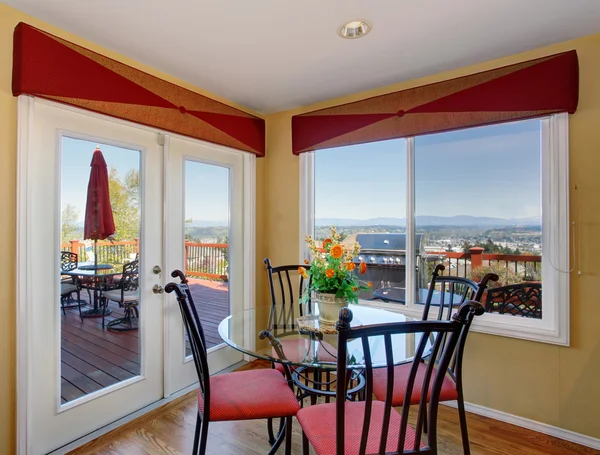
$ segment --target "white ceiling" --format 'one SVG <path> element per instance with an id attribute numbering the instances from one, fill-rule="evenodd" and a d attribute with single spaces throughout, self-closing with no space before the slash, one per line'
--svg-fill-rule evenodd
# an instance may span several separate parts
<path id="1" fill-rule="evenodd" d="M 600 0 L 82 0 L 1 0 L 7 4 L 73 33 L 260 112 L 271 113 L 331 98 L 493 59 L 561 41 L 600 32 Z M 342 40 L 336 32 L 339 25 L 355 18 L 369 19 L 374 28 L 366 37 L 356 40 Z"/>

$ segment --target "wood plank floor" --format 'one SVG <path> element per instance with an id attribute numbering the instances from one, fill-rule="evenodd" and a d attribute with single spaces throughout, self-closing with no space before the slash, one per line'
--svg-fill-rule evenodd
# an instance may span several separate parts
<path id="1" fill-rule="evenodd" d="M 71 452 L 70 455 L 184 455 L 191 454 L 197 407 L 196 393 L 192 392 L 125 425 Z M 600 455 L 600 451 L 577 445 L 555 438 L 491 419 L 468 413 L 469 432 L 471 439 L 471 451 L 473 455 Z M 266 439 L 266 425 L 264 421 L 239 421 L 210 423 L 207 455 L 264 455 L 270 449 Z M 440 406 L 440 422 L 438 426 L 440 455 L 458 455 L 462 454 L 459 424 L 456 410 L 446 406 Z M 298 423 L 294 421 L 292 454 L 301 454 L 301 435 Z M 269 366 L 257 361 L 241 369 Z M 283 447 L 277 452 L 283 454 Z"/>
<path id="2" fill-rule="evenodd" d="M 102 318 L 85 318 L 81 322 L 77 308 L 69 308 L 61 318 L 61 399 L 62 403 L 74 400 L 88 394 L 136 376 L 140 374 L 139 330 L 122 332 L 110 331 L 102 327 Z M 229 314 L 229 304 L 227 283 L 209 281 L 197 279 L 190 279 L 190 289 L 203 324 L 209 348 L 222 342 L 217 331 L 218 323 Z M 114 302 L 110 302 L 109 307 L 113 312 L 106 318 L 106 322 L 123 316 L 123 310 Z M 89 301 L 87 291 L 81 293 L 81 300 Z"/>

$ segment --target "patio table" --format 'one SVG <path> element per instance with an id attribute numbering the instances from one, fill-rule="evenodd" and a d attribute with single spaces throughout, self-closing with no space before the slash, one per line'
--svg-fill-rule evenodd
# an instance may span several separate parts
<path id="1" fill-rule="evenodd" d="M 121 275 L 121 270 L 117 271 L 111 264 L 92 264 L 80 263 L 78 268 L 70 271 L 61 271 L 61 275 L 65 275 L 72 276 L 81 281 L 82 287 L 94 291 L 93 300 L 93 308 L 88 310 L 82 311 L 82 317 L 97 317 L 110 314 L 112 310 L 100 307 L 99 303 L 102 298 L 102 291 L 106 289 L 108 280 L 116 276 Z"/>

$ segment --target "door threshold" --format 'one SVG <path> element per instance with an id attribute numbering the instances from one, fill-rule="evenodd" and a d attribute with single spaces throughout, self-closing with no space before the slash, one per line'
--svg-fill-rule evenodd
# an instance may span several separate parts
<path id="1" fill-rule="evenodd" d="M 64 455 L 98 438 L 118 429 L 124 425 L 179 398 L 198 388 L 198 381 L 191 385 L 166 397 L 148 405 L 113 422 L 68 444 L 48 453 L 47 455 Z M 249 363 L 245 361 L 241 361 L 214 374 L 215 375 L 231 372 Z"/>

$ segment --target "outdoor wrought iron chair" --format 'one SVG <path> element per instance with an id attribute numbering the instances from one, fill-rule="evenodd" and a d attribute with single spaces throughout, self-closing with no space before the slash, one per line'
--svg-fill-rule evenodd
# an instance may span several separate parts
<path id="1" fill-rule="evenodd" d="M 133 322 L 139 319 L 139 314 L 138 307 L 140 298 L 139 281 L 139 261 L 135 260 L 124 265 L 121 277 L 116 288 L 102 291 L 101 297 L 105 302 L 106 306 L 110 300 L 118 303 L 120 307 L 124 309 L 124 316 L 110 321 L 106 325 L 109 330 L 123 331 L 128 330 L 135 330 L 139 326 Z M 105 312 L 103 312 L 102 326 L 105 326 Z"/>
<path id="2" fill-rule="evenodd" d="M 63 314 L 66 315 L 66 308 L 78 307 L 80 317 L 82 320 L 81 309 L 81 305 L 82 303 L 80 298 L 81 284 L 77 277 L 73 276 L 62 276 L 60 283 L 60 301 Z M 69 272 L 78 268 L 78 255 L 69 251 L 61 251 L 61 272 Z M 76 295 L 76 300 L 73 299 L 74 292 Z"/>
<path id="3" fill-rule="evenodd" d="M 340 455 L 369 454 L 402 454 L 406 453 L 437 454 L 437 425 L 438 407 L 446 378 L 446 372 L 453 358 L 457 346 L 467 335 L 473 316 L 483 314 L 484 309 L 478 302 L 465 301 L 450 320 L 436 320 L 401 322 L 351 327 L 352 313 L 351 308 L 341 308 L 336 326 L 338 333 L 338 349 L 336 402 L 306 407 L 298 411 L 297 418 L 303 430 L 303 454 L 308 455 L 310 442 L 317 455 L 332 454 Z M 401 390 L 404 396 L 412 396 L 414 390 L 427 390 L 431 392 L 420 397 L 414 428 L 408 424 L 410 401 L 405 401 L 400 412 L 394 409 L 394 391 L 389 387 L 382 400 L 374 400 L 374 372 L 382 370 L 389 383 L 394 383 L 397 369 L 394 365 L 392 334 L 414 334 L 418 343 L 413 362 L 407 365 L 409 372 Z M 366 389 L 364 401 L 346 401 L 348 340 L 360 340 L 363 346 Z M 371 356 L 371 343 L 385 345 L 385 367 L 374 369 Z M 425 442 L 423 432 L 427 418 L 428 434 Z M 428 364 L 422 363 L 427 358 Z"/>
<path id="4" fill-rule="evenodd" d="M 542 287 L 541 283 L 519 283 L 500 287 L 487 289 L 486 304 L 486 312 L 492 313 L 507 314 L 524 317 L 542 319 Z"/>
<path id="5" fill-rule="evenodd" d="M 480 303 L 489 281 L 498 281 L 498 275 L 490 273 L 484 276 L 480 283 L 459 277 L 441 275 L 445 268 L 442 264 L 438 264 L 433 272 L 421 320 L 427 320 L 431 318 L 432 309 L 437 308 L 437 321 L 450 320 L 453 308 L 461 305 L 469 299 Z M 466 330 L 458 342 L 451 362 L 448 367 L 447 376 L 445 374 L 439 401 L 457 401 L 464 455 L 470 454 L 470 450 L 464 402 L 462 376 L 462 362 L 468 329 Z M 390 389 L 393 391 L 392 396 L 393 406 L 402 406 L 405 402 L 404 386 L 411 371 L 411 365 L 400 365 L 395 367 L 393 387 L 388 387 L 388 377 L 383 369 L 379 369 L 374 372 L 374 383 L 373 388 L 375 395 L 378 399 L 383 400 Z M 417 384 L 410 396 L 409 404 L 417 404 L 421 401 L 422 389 Z M 418 375 L 424 374 L 428 366 L 424 361 L 418 368 Z"/>
<path id="6" fill-rule="evenodd" d="M 164 287 L 167 293 L 175 292 L 188 336 L 199 381 L 198 410 L 193 449 L 193 455 L 204 455 L 206 451 L 209 422 L 217 421 L 267 419 L 282 418 L 286 422 L 280 429 L 277 440 L 273 441 L 269 454 L 274 454 L 285 437 L 285 455 L 291 455 L 292 418 L 300 408 L 290 384 L 291 378 L 288 369 L 285 377 L 273 369 L 263 369 L 221 374 L 210 377 L 204 333 L 184 273 L 176 269 L 170 276 L 181 279 L 181 283 L 170 282 Z"/>

